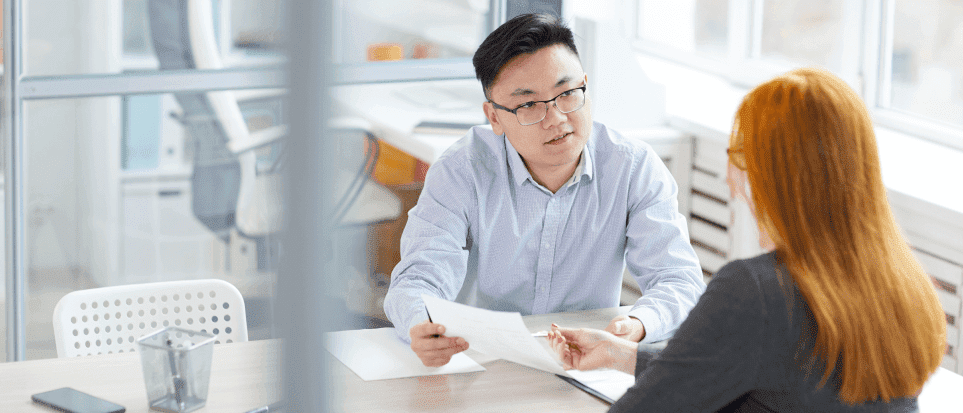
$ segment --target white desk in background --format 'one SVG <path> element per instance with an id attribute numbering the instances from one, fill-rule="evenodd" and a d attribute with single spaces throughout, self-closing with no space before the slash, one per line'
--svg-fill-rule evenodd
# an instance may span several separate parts
<path id="1" fill-rule="evenodd" d="M 345 115 L 361 117 L 368 122 L 372 133 L 379 139 L 430 165 L 450 146 L 461 137 L 460 135 L 428 134 L 413 133 L 415 126 L 424 121 L 453 122 L 471 124 L 487 124 L 481 107 L 485 99 L 478 81 L 474 79 L 456 80 L 384 83 L 338 86 L 331 89 L 333 99 Z"/>

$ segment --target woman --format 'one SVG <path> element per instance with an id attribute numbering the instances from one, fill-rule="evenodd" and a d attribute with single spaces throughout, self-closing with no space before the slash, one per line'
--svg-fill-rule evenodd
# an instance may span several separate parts
<path id="1" fill-rule="evenodd" d="M 939 367 L 946 343 L 945 319 L 932 284 L 908 248 L 892 215 L 882 182 L 873 128 L 866 109 L 857 94 L 833 74 L 817 69 L 797 69 L 763 84 L 747 94 L 736 115 L 729 148 L 730 182 L 735 196 L 744 196 L 757 219 L 761 244 L 773 251 L 750 259 L 731 262 L 720 270 L 667 347 L 659 355 L 637 350 L 636 345 L 598 330 L 553 328 L 549 336 L 565 367 L 586 370 L 603 367 L 616 368 L 636 375 L 636 384 L 612 406 L 611 411 L 712 411 L 721 410 L 766 411 L 912 411 L 924 382 Z"/>

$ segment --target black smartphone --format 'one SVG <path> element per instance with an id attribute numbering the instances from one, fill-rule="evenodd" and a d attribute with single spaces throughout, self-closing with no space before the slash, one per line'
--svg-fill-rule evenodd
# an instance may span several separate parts
<path id="1" fill-rule="evenodd" d="M 36 403 L 47 406 L 62 412 L 71 413 L 125 413 L 125 407 L 90 395 L 68 387 L 58 389 L 32 395 L 32 400 Z"/>

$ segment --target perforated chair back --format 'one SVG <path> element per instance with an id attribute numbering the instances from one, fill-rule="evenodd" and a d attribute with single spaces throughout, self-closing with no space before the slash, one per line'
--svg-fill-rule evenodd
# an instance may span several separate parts
<path id="1" fill-rule="evenodd" d="M 138 338 L 167 326 L 178 326 L 187 329 L 208 332 L 217 335 L 216 343 L 247 342 L 248 336 L 244 302 L 238 289 L 226 281 L 214 279 L 205 279 L 116 286 L 76 291 L 67 294 L 56 305 L 53 316 L 54 333 L 58 358 L 136 351 Z"/>

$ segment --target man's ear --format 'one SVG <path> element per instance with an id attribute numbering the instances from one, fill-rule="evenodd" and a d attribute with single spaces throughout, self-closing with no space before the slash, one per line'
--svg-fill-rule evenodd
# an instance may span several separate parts
<path id="1" fill-rule="evenodd" d="M 493 131 L 496 135 L 501 135 L 504 133 L 503 128 L 498 119 L 496 115 L 496 109 L 491 102 L 483 102 L 483 110 L 485 115 L 492 127 Z"/>

